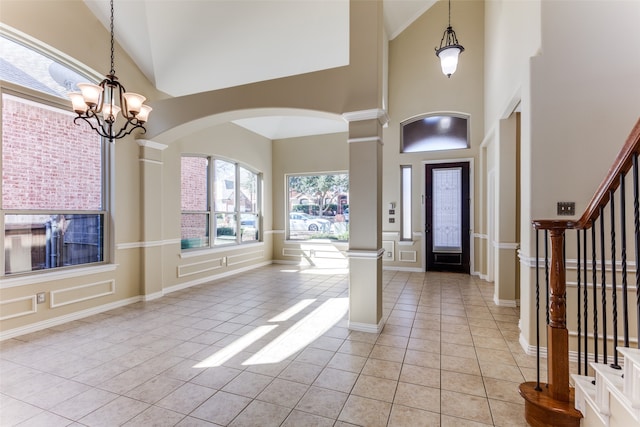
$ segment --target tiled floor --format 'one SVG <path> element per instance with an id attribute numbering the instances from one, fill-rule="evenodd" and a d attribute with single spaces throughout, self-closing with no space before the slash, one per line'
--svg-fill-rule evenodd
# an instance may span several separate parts
<path id="1" fill-rule="evenodd" d="M 463 274 L 384 272 L 384 330 L 380 335 L 349 331 L 346 327 L 347 276 L 344 271 L 308 270 L 272 265 L 208 284 L 176 292 L 151 302 L 139 303 L 0 343 L 0 425 L 5 426 L 175 426 L 412 426 L 525 426 L 523 402 L 516 389 L 521 381 L 534 379 L 535 359 L 525 355 L 518 343 L 518 310 L 493 306 L 493 285 Z"/>

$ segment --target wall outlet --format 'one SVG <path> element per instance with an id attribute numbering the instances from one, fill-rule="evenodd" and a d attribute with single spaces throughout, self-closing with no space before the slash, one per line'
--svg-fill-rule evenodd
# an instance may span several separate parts
<path id="1" fill-rule="evenodd" d="M 557 205 L 557 215 L 575 215 L 575 202 L 558 202 Z"/>
<path id="2" fill-rule="evenodd" d="M 37 293 L 36 298 L 37 296 L 37 304 L 41 304 L 46 302 L 46 293 L 44 292 L 40 292 L 42 293 Z"/>
<path id="3" fill-rule="evenodd" d="M 395 218 L 389 218 L 389 223 L 395 223 Z"/>

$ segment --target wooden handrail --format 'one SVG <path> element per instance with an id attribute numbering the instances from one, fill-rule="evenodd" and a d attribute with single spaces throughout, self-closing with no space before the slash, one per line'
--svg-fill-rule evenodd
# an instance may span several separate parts
<path id="1" fill-rule="evenodd" d="M 640 154 L 640 118 L 629 135 L 624 146 L 622 148 L 605 178 L 595 193 L 592 199 L 583 214 L 577 222 L 574 228 L 581 229 L 586 229 L 590 228 L 592 223 L 599 215 L 600 208 L 606 206 L 609 201 L 610 193 L 618 188 L 620 184 L 619 178 L 621 174 L 626 174 L 632 167 L 634 154 Z"/>

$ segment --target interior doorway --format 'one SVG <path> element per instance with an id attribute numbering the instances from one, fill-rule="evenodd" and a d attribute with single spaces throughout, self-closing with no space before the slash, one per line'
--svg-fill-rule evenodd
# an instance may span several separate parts
<path id="1" fill-rule="evenodd" d="M 470 213 L 471 209 L 470 188 L 470 162 L 451 162 L 451 163 L 425 164 L 425 235 L 426 271 L 444 271 L 470 274 Z"/>

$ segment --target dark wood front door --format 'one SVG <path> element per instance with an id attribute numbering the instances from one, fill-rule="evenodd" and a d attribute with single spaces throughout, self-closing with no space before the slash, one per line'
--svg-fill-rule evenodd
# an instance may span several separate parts
<path id="1" fill-rule="evenodd" d="M 442 271 L 470 273 L 470 194 L 469 163 L 464 162 L 427 164 L 425 175 L 426 182 L 425 225 L 426 239 L 427 271 Z"/>

